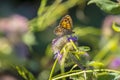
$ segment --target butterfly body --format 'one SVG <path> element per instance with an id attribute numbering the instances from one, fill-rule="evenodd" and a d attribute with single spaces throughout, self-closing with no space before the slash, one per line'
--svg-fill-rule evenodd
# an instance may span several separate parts
<path id="1" fill-rule="evenodd" d="M 54 33 L 58 36 L 70 35 L 70 34 L 74 33 L 72 30 L 72 20 L 70 16 L 68 15 L 66 15 L 66 16 L 62 18 L 58 26 L 55 28 Z"/>

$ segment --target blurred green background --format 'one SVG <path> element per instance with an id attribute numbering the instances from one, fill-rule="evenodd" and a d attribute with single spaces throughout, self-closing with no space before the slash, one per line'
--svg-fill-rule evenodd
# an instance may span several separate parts
<path id="1" fill-rule="evenodd" d="M 56 26 L 58 26 L 60 19 L 67 14 L 71 16 L 73 20 L 73 31 L 75 31 L 75 34 L 78 38 L 79 42 L 78 42 L 80 46 L 88 46 L 92 49 L 88 52 L 90 56 L 90 60 L 99 61 L 104 63 L 106 68 L 110 68 L 119 70 L 120 68 L 120 38 L 119 33 L 115 32 L 111 27 L 113 22 L 120 24 L 120 16 L 118 15 L 111 15 L 104 12 L 98 7 L 94 4 L 87 5 L 88 0 L 4 0 L 0 2 L 0 67 L 3 68 L 7 67 L 12 64 L 19 65 L 23 65 L 39 79 L 42 80 L 46 80 L 46 76 L 49 76 L 49 73 L 51 68 L 54 61 L 54 57 L 53 53 L 51 49 L 51 44 L 52 40 L 56 37 L 53 31 Z"/>

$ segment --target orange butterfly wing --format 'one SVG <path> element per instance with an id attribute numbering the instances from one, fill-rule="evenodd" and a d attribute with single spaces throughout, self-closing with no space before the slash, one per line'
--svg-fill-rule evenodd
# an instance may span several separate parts
<path id="1" fill-rule="evenodd" d="M 74 33 L 72 30 L 72 20 L 70 16 L 68 15 L 66 15 L 66 16 L 62 18 L 58 26 L 54 29 L 54 33 L 58 36 L 61 36 L 70 34 Z"/>
<path id="2" fill-rule="evenodd" d="M 59 26 L 63 28 L 68 30 L 72 30 L 72 20 L 70 16 L 68 15 L 65 16 L 65 18 L 64 16 L 60 22 Z"/>

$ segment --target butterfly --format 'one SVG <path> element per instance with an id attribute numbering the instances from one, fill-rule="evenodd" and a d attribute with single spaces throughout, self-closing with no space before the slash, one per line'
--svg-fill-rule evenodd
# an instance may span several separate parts
<path id="1" fill-rule="evenodd" d="M 65 15 L 67 16 L 64 16 L 61 20 L 59 24 L 54 30 L 55 35 L 60 36 L 69 35 L 75 32 L 72 31 L 73 24 L 72 26 L 72 19 L 69 15 Z"/>

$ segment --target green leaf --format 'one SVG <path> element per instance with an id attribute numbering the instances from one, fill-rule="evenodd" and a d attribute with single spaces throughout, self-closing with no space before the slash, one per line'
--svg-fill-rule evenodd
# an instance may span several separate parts
<path id="1" fill-rule="evenodd" d="M 120 80 L 120 75 L 119 75 L 115 77 L 114 80 Z"/>
<path id="2" fill-rule="evenodd" d="M 106 13 L 115 14 L 119 14 L 120 12 L 120 3 L 114 2 L 110 0 L 90 0 L 88 3 L 88 5 L 94 3 L 102 10 L 106 12 Z"/>
<path id="3" fill-rule="evenodd" d="M 79 4 L 83 4 L 81 3 L 85 1 L 83 0 L 68 0 L 61 2 L 63 0 L 54 0 L 52 4 L 50 5 L 46 5 L 48 0 L 41 0 L 41 2 L 39 3 L 41 3 L 39 8 L 38 11 L 38 16 L 35 18 L 29 21 L 30 25 L 29 23 L 29 29 L 32 31 L 36 31 L 34 30 L 38 31 L 42 31 L 46 29 L 47 27 L 51 27 L 49 26 L 51 25 L 58 19 L 66 13 L 68 9 L 73 8 L 71 7 L 75 6 Z"/>
<path id="4" fill-rule="evenodd" d="M 119 32 L 120 32 L 120 25 L 119 25 L 114 22 L 113 21 L 112 27 L 114 31 Z"/>
<path id="5" fill-rule="evenodd" d="M 31 72 L 28 71 L 25 67 L 21 66 L 16 66 L 16 69 L 21 76 L 26 80 L 36 80 L 34 76 L 33 76 Z"/>
<path id="6" fill-rule="evenodd" d="M 90 51 L 90 47 L 86 46 L 81 46 L 77 49 L 79 49 L 79 51 Z"/>
<path id="7" fill-rule="evenodd" d="M 114 77 L 116 76 L 112 75 L 108 74 L 110 73 L 105 72 L 104 73 L 98 74 L 98 76 L 97 80 L 114 80 Z"/>
<path id="8" fill-rule="evenodd" d="M 95 68 L 100 68 L 104 66 L 104 64 L 102 62 L 92 61 L 87 65 L 94 67 Z"/>

